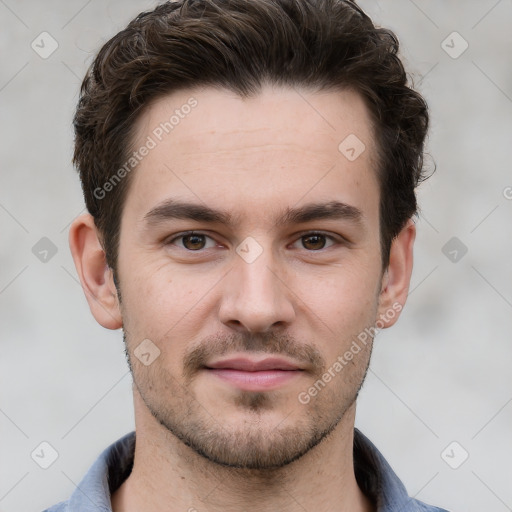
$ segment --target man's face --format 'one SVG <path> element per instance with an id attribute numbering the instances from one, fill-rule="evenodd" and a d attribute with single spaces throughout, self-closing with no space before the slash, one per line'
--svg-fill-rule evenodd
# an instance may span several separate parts
<path id="1" fill-rule="evenodd" d="M 295 460 L 321 441 L 352 407 L 368 366 L 372 343 L 368 343 L 336 372 L 332 368 L 360 333 L 374 324 L 382 308 L 379 304 L 382 276 L 379 231 L 379 190 L 373 158 L 375 148 L 368 111 L 359 95 L 349 91 L 318 93 L 266 87 L 254 98 L 243 100 L 231 92 L 209 89 L 178 92 L 158 100 L 140 117 L 134 148 L 142 147 L 150 136 L 156 143 L 134 172 L 122 215 L 118 264 L 124 331 L 136 389 L 145 405 L 146 413 L 203 456 L 222 464 L 251 468 L 279 467 Z M 168 134 L 154 131 L 193 96 L 198 103 Z M 352 133 L 367 147 L 354 161 L 352 151 L 339 152 L 338 145 Z M 308 402 L 300 399 L 331 367 L 331 377 Z M 133 352 L 145 340 L 149 360 L 161 351 L 151 364 L 145 366 Z M 200 217 L 199 208 L 224 212 L 225 218 Z M 198 206 L 193 219 L 186 208 L 175 208 L 180 202 Z M 249 368 L 233 358 L 245 359 L 245 365 L 266 360 L 267 366 Z"/>

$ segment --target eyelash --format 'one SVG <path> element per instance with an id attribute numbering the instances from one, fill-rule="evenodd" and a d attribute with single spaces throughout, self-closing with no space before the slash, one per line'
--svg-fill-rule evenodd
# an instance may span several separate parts
<path id="1" fill-rule="evenodd" d="M 329 239 L 334 243 L 330 246 L 326 247 L 316 250 L 309 250 L 302 248 L 308 252 L 315 253 L 321 252 L 335 245 L 340 245 L 347 241 L 341 237 L 337 237 L 325 233 L 320 231 L 310 231 L 302 233 L 296 240 L 297 241 L 308 236 L 313 236 L 317 235 L 325 237 L 327 239 Z M 177 240 L 185 238 L 185 237 L 194 235 L 203 236 L 207 238 L 214 239 L 209 235 L 199 231 L 186 231 L 188 232 L 183 232 L 169 239 L 165 243 L 165 245 L 175 245 L 172 243 Z M 195 253 L 201 253 L 208 249 L 190 250 L 184 247 L 179 247 L 182 249 L 192 254 Z"/>

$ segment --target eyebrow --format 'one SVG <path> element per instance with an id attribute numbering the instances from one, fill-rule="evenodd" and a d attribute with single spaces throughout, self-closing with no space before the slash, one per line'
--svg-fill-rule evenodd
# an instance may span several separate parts
<path id="1" fill-rule="evenodd" d="M 175 219 L 190 220 L 207 223 L 219 223 L 228 226 L 234 226 L 239 223 L 239 217 L 228 212 L 203 205 L 174 199 L 169 199 L 155 207 L 145 214 L 144 221 L 148 227 L 167 221 Z M 335 200 L 323 203 L 311 203 L 295 208 L 288 208 L 276 219 L 276 226 L 305 223 L 317 220 L 333 219 L 338 220 L 349 220 L 357 224 L 361 224 L 363 219 L 363 212 L 355 207 Z"/>

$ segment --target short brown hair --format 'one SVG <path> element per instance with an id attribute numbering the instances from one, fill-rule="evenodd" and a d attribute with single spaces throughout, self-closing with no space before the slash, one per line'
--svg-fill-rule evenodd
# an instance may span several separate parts
<path id="1" fill-rule="evenodd" d="M 383 267 L 388 266 L 390 243 L 417 209 L 415 188 L 423 178 L 423 149 L 429 121 L 426 103 L 420 94 L 410 88 L 404 68 L 397 54 L 399 46 L 396 36 L 389 30 L 375 27 L 371 20 L 352 0 L 178 0 L 164 3 L 152 11 L 142 13 L 103 46 L 85 76 L 74 121 L 75 137 L 74 163 L 79 171 L 86 205 L 99 230 L 109 266 L 116 270 L 121 215 L 130 180 L 129 174 L 108 187 L 108 198 L 103 184 L 109 183 L 133 150 L 134 126 L 146 106 L 155 99 L 178 90 L 200 86 L 222 87 L 235 92 L 242 97 L 256 95 L 264 83 L 289 86 L 302 86 L 319 90 L 351 88 L 363 95 L 371 114 L 377 139 L 378 175 L 380 186 L 380 229 Z"/>

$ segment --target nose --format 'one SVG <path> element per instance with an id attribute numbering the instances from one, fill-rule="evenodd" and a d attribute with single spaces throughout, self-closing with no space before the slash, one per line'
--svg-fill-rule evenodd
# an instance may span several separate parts
<path id="1" fill-rule="evenodd" d="M 224 280 L 221 303 L 219 310 L 219 318 L 222 323 L 237 331 L 266 332 L 278 327 L 283 328 L 288 326 L 295 317 L 295 311 L 292 300 L 294 295 L 283 273 L 278 271 L 270 250 L 265 250 L 256 260 L 249 263 L 240 257 L 236 256 L 234 266 Z"/>

